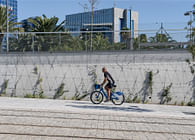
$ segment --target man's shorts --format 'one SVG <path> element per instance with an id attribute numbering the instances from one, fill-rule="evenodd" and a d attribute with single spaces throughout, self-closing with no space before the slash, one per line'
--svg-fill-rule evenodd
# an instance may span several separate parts
<path id="1" fill-rule="evenodd" d="M 113 85 L 114 84 L 109 83 L 105 86 L 108 87 L 110 89 L 112 89 Z"/>

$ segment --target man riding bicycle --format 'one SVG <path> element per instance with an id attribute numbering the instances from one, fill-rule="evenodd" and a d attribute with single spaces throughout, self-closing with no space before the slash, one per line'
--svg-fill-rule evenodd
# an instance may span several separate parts
<path id="1" fill-rule="evenodd" d="M 107 86 L 106 84 L 105 88 L 107 92 L 108 97 L 106 101 L 105 102 L 111 101 L 110 100 L 110 96 L 112 87 L 113 87 L 115 82 L 111 75 L 110 74 L 106 69 L 105 66 L 103 69 L 102 67 L 102 71 L 104 74 L 104 80 L 102 84 L 100 85 L 103 86 L 108 80 Z"/>

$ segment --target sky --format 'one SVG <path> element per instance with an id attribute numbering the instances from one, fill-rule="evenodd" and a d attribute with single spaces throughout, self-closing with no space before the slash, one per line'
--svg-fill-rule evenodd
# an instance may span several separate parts
<path id="1" fill-rule="evenodd" d="M 113 6 L 115 2 L 117 8 L 130 8 L 135 11 L 139 11 L 139 28 L 140 30 L 149 29 L 159 28 L 161 22 L 163 22 L 165 27 L 165 28 L 172 29 L 184 29 L 184 28 L 189 20 L 189 17 L 185 17 L 184 14 L 187 11 L 192 10 L 193 4 L 195 4 L 195 0 L 99 0 L 98 4 L 96 5 L 96 9 L 100 9 L 113 7 Z M 83 4 L 88 3 L 88 0 L 18 0 L 18 11 L 19 21 L 25 19 L 29 17 L 40 16 L 44 14 L 49 17 L 55 16 L 59 17 L 60 21 L 62 21 L 65 19 L 65 15 L 82 12 L 85 10 L 83 8 L 79 3 Z"/>

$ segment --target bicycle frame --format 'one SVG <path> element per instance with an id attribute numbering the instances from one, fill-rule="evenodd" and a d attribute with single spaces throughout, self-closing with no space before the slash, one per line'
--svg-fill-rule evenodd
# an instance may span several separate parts
<path id="1" fill-rule="evenodd" d="M 115 96 L 113 92 L 111 90 L 111 95 L 110 96 L 112 97 L 110 97 L 112 101 L 114 99 L 119 100 L 119 98 Z M 101 88 L 100 91 L 106 98 L 107 99 L 108 99 L 108 95 L 107 94 L 104 90 L 105 89 Z M 115 92 L 119 95 L 122 95 L 117 93 L 119 92 Z M 98 97 L 96 98 L 99 98 L 99 94 Z"/>

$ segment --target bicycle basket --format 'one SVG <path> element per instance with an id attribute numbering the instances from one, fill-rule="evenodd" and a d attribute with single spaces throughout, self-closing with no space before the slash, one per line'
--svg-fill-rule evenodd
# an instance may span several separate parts
<path id="1" fill-rule="evenodd" d="M 112 85 L 112 92 L 115 92 L 117 86 L 116 85 Z"/>
<path id="2" fill-rule="evenodd" d="M 95 84 L 95 89 L 100 89 L 101 86 L 97 84 Z"/>

